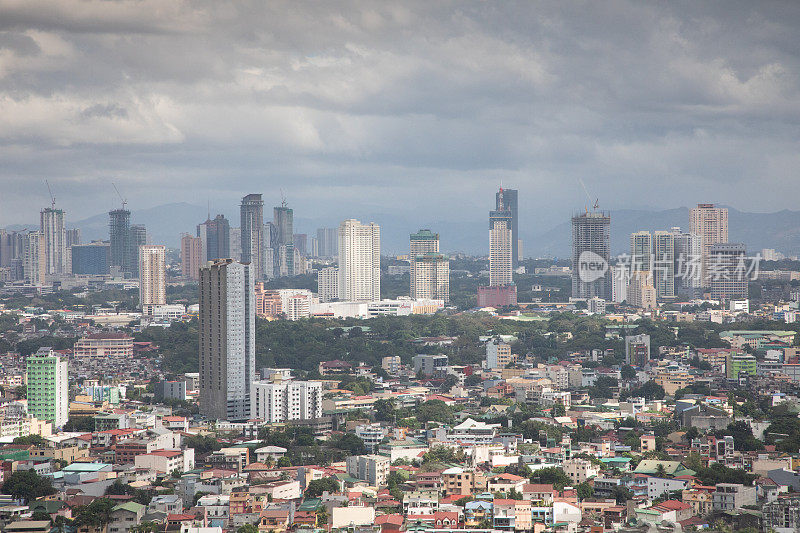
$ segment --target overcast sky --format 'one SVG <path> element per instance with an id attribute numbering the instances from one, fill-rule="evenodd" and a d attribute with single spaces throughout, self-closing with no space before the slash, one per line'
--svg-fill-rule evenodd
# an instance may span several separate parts
<path id="1" fill-rule="evenodd" d="M 713 201 L 753 212 L 798 208 L 800 156 L 799 2 L 554 1 L 550 2 L 370 2 L 78 1 L 0 0 L 0 225 L 37 220 L 38 210 L 49 203 L 45 177 L 72 221 L 105 211 L 119 203 L 110 183 L 114 180 L 134 210 L 177 201 L 220 206 L 237 204 L 243 193 L 262 192 L 268 205 L 279 202 L 281 188 L 298 216 L 346 217 L 353 210 L 369 209 L 425 215 L 438 211 L 450 219 L 485 218 L 498 184 L 519 189 L 523 220 L 551 227 L 586 203 L 579 177 L 604 208 L 645 207 L 667 208 Z"/>

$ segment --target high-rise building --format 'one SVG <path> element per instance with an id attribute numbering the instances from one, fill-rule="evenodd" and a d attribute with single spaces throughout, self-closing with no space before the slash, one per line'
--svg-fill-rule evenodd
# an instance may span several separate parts
<path id="1" fill-rule="evenodd" d="M 507 211 L 511 213 L 512 223 L 512 260 L 513 266 L 515 269 L 522 258 L 522 244 L 519 232 L 518 207 L 518 191 L 514 189 L 505 189 L 501 188 L 496 194 L 496 211 Z"/>
<path id="2" fill-rule="evenodd" d="M 66 239 L 66 244 L 67 248 L 81 244 L 81 232 L 80 228 L 74 228 L 72 229 L 68 229 L 65 231 Z"/>
<path id="3" fill-rule="evenodd" d="M 18 231 L 7 231 L 0 228 L 0 268 L 10 267 L 13 261 L 22 259 L 24 255 L 24 247 L 25 233 Z"/>
<path id="4" fill-rule="evenodd" d="M 25 234 L 24 247 L 23 269 L 25 281 L 30 285 L 37 286 L 41 286 L 45 283 L 46 273 L 46 258 L 44 233 L 37 231 L 33 231 Z"/>
<path id="5" fill-rule="evenodd" d="M 241 232 L 241 228 L 235 227 L 231 227 L 229 235 L 230 237 L 230 258 L 240 262 L 242 255 Z"/>
<path id="6" fill-rule="evenodd" d="M 277 276 L 295 276 L 294 262 L 293 219 L 293 209 L 287 207 L 285 200 L 280 207 L 274 207 L 273 216 L 274 235 L 271 241 L 271 245 L 275 262 L 273 269 L 273 273 Z"/>
<path id="7" fill-rule="evenodd" d="M 317 228 L 318 254 L 319 257 L 328 257 L 330 258 L 338 256 L 338 228 Z"/>
<path id="8" fill-rule="evenodd" d="M 308 238 L 308 244 L 307 255 L 311 257 L 320 257 L 319 250 L 319 243 L 318 238 L 313 236 Z"/>
<path id="9" fill-rule="evenodd" d="M 51 422 L 55 428 L 60 429 L 67 421 L 69 412 L 68 395 L 68 362 L 55 354 L 51 348 L 44 347 L 39 349 L 37 353 L 27 358 L 27 408 L 29 414 L 40 420 Z"/>
<path id="10" fill-rule="evenodd" d="M 130 211 L 124 208 L 110 211 L 109 216 L 110 255 L 111 263 L 111 267 L 117 267 L 122 272 L 131 272 L 130 267 L 131 252 L 130 225 Z"/>
<path id="11" fill-rule="evenodd" d="M 338 269 L 335 267 L 328 267 L 318 270 L 318 297 L 320 302 L 330 302 L 338 299 L 339 280 L 338 273 Z"/>
<path id="12" fill-rule="evenodd" d="M 45 274 L 48 276 L 56 276 L 67 274 L 67 253 L 66 232 L 64 224 L 64 211 L 53 207 L 41 210 L 40 215 L 40 232 L 44 235 L 45 251 Z"/>
<path id="13" fill-rule="evenodd" d="M 140 285 L 139 289 L 140 299 L 140 305 L 145 315 L 152 315 L 155 307 L 166 305 L 165 252 L 165 245 L 144 245 L 139 247 L 139 263 Z"/>
<path id="14" fill-rule="evenodd" d="M 652 246 L 652 239 L 650 233 L 646 231 L 642 231 L 631 234 L 630 243 L 631 265 L 631 271 L 650 272 L 652 271 L 651 265 L 653 249 Z"/>
<path id="15" fill-rule="evenodd" d="M 101 241 L 97 241 L 92 243 L 84 245 L 73 245 L 71 248 L 71 267 L 73 275 L 104 275 L 109 273 L 110 259 L 110 246 L 108 242 Z"/>
<path id="16" fill-rule="evenodd" d="M 449 302 L 449 261 L 443 254 L 439 253 L 439 235 L 427 229 L 423 229 L 418 232 L 410 235 L 410 296 L 415 299 L 439 299 Z"/>
<path id="17" fill-rule="evenodd" d="M 308 255 L 309 249 L 309 240 L 307 234 L 297 234 L 297 233 L 293 235 L 293 242 L 296 250 L 302 255 Z"/>
<path id="18" fill-rule="evenodd" d="M 609 264 L 610 250 L 610 215 L 600 211 L 587 211 L 572 217 L 572 297 L 589 299 L 595 297 L 609 299 L 612 286 Z"/>
<path id="19" fill-rule="evenodd" d="M 702 273 L 702 237 L 692 233 L 682 233 L 679 227 L 674 227 L 670 230 L 673 235 L 675 263 L 675 293 L 693 296 L 695 292 L 703 286 Z"/>
<path id="20" fill-rule="evenodd" d="M 656 290 L 653 284 L 653 278 L 651 272 L 635 271 L 631 273 L 626 292 L 627 299 L 627 303 L 632 306 L 641 308 L 645 310 L 650 310 L 655 309 L 657 305 Z"/>
<path id="21" fill-rule="evenodd" d="M 322 417 L 322 381 L 296 381 L 278 382 L 258 381 L 253 384 L 253 399 L 251 409 L 251 415 L 255 418 L 262 420 L 266 423 L 282 423 L 298 420 L 310 420 Z"/>
<path id="22" fill-rule="evenodd" d="M 148 244 L 148 237 L 145 225 L 137 224 L 130 225 L 130 247 L 127 272 L 130 272 L 133 277 L 139 277 L 139 254 L 141 247 Z"/>
<path id="23" fill-rule="evenodd" d="M 630 277 L 631 273 L 629 265 L 623 265 L 619 264 L 611 267 L 612 290 L 611 301 L 617 303 L 621 303 L 627 301 L 627 287 L 630 281 Z"/>
<path id="24" fill-rule="evenodd" d="M 339 299 L 347 301 L 367 301 L 380 299 L 380 228 L 376 223 L 363 224 L 359 221 L 354 219 L 347 219 L 340 224 L 338 232 L 339 240 L 338 249 Z"/>
<path id="25" fill-rule="evenodd" d="M 200 237 L 195 237 L 189 234 L 183 233 L 181 239 L 181 273 L 183 278 L 194 280 L 199 280 L 199 270 L 202 260 L 202 241 Z"/>
<path id="26" fill-rule="evenodd" d="M 219 214 L 213 219 L 209 218 L 204 222 L 197 226 L 197 236 L 201 241 L 202 249 L 201 262 L 212 261 L 218 259 L 231 257 L 230 235 L 231 229 L 228 221 L 223 215 Z"/>
<path id="27" fill-rule="evenodd" d="M 210 419 L 235 421 L 251 419 L 252 386 L 255 375 L 255 314 L 254 281 L 251 264 L 242 264 L 229 259 L 221 259 L 202 267 L 200 273 L 199 312 L 200 412 Z"/>
<path id="28" fill-rule="evenodd" d="M 749 279 L 745 245 L 736 243 L 718 243 L 709 248 L 707 275 L 710 282 L 711 298 L 725 300 L 748 297 L 748 283 Z"/>
<path id="29" fill-rule="evenodd" d="M 501 286 L 513 284 L 513 233 L 512 229 L 513 221 L 511 211 L 496 211 L 490 211 L 489 220 L 489 256 L 490 286 Z"/>
<path id="30" fill-rule="evenodd" d="M 264 256 L 264 237 L 263 202 L 261 194 L 249 194 L 243 198 L 240 206 L 241 222 L 241 259 L 243 263 L 249 263 L 251 267 L 251 272 L 255 279 L 263 278 L 265 273 Z"/>
<path id="31" fill-rule="evenodd" d="M 690 210 L 690 233 L 700 235 L 702 239 L 702 274 L 703 286 L 707 287 L 710 286 L 710 279 L 708 275 L 708 260 L 711 247 L 716 244 L 728 242 L 728 212 L 727 208 L 719 208 L 712 204 L 698 204 L 697 207 Z"/>
<path id="32" fill-rule="evenodd" d="M 654 252 L 652 269 L 657 298 L 672 298 L 676 296 L 675 287 L 675 242 L 673 233 L 665 231 L 656 231 L 653 235 Z"/>

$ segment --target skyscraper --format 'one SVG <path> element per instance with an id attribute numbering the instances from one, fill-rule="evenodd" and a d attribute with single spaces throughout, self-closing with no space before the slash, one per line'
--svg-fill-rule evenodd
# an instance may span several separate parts
<path id="1" fill-rule="evenodd" d="M 129 268 L 129 264 L 131 256 L 130 223 L 130 211 L 124 208 L 110 211 L 109 216 L 110 255 L 111 263 L 111 267 L 118 267 L 123 272 L 130 272 Z"/>
<path id="2" fill-rule="evenodd" d="M 146 228 L 144 225 L 138 224 L 130 225 L 130 242 L 129 255 L 126 267 L 126 272 L 130 272 L 133 277 L 140 277 L 139 266 L 139 254 L 141 247 L 148 244 L 148 240 Z"/>
<path id="3" fill-rule="evenodd" d="M 200 273 L 199 312 L 200 412 L 211 420 L 248 420 L 251 416 L 251 402 L 253 382 L 255 378 L 255 320 L 254 277 L 251 273 L 253 265 L 239 263 L 229 259 L 222 259 L 202 267 Z"/>
<path id="4" fill-rule="evenodd" d="M 600 211 L 587 211 L 572 217 L 572 297 L 589 299 L 594 297 L 598 297 L 608 300 L 611 295 L 611 274 L 609 266 L 610 246 L 610 215 Z"/>
<path id="5" fill-rule="evenodd" d="M 108 242 L 97 241 L 92 243 L 84 245 L 75 245 L 71 247 L 71 263 L 72 273 L 76 275 L 104 275 L 109 273 L 110 247 Z"/>
<path id="6" fill-rule="evenodd" d="M 144 245 L 139 247 L 139 252 L 140 296 L 140 304 L 143 314 L 152 316 L 155 306 L 166 305 L 165 254 L 165 245 Z"/>
<path id="7" fill-rule="evenodd" d="M 650 233 L 646 231 L 642 231 L 631 234 L 630 243 L 631 265 L 631 272 L 652 272 L 651 263 L 653 250 L 652 245 L 652 239 Z"/>
<path id="8" fill-rule="evenodd" d="M 443 254 L 439 253 L 439 235 L 427 229 L 423 229 L 415 234 L 410 234 L 410 296 L 415 299 L 439 299 L 449 302 L 449 261 Z"/>
<path id="9" fill-rule="evenodd" d="M 39 349 L 37 353 L 28 357 L 26 362 L 27 378 L 27 405 L 28 413 L 38 419 L 51 422 L 55 428 L 60 429 L 67 421 L 69 412 L 68 397 L 68 362 L 55 354 L 51 348 L 44 347 Z"/>
<path id="10" fill-rule="evenodd" d="M 317 228 L 318 254 L 321 257 L 338 257 L 338 228 Z"/>
<path id="11" fill-rule="evenodd" d="M 251 275 L 256 279 L 264 278 L 264 237 L 263 202 L 261 194 L 249 194 L 243 198 L 240 206 L 241 222 L 241 259 L 243 263 L 249 263 L 251 267 Z"/>
<path id="12" fill-rule="evenodd" d="M 654 284 L 658 298 L 672 298 L 676 295 L 675 288 L 675 242 L 673 233 L 665 231 L 656 231 L 653 235 L 654 253 L 652 269 L 654 280 Z"/>
<path id="13" fill-rule="evenodd" d="M 673 235 L 674 243 L 675 267 L 675 294 L 681 293 L 693 296 L 696 291 L 702 287 L 702 236 L 690 233 L 682 233 L 680 227 L 674 227 L 670 230 Z"/>
<path id="14" fill-rule="evenodd" d="M 212 261 L 222 258 L 227 258 L 231 257 L 230 241 L 230 227 L 229 222 L 223 215 L 218 214 L 213 220 L 209 218 L 204 222 L 197 226 L 197 235 L 201 240 L 202 254 L 201 262 Z"/>
<path id="15" fill-rule="evenodd" d="M 25 281 L 30 285 L 37 286 L 41 286 L 45 283 L 46 271 L 45 238 L 43 233 L 38 231 L 33 231 L 25 234 L 24 246 L 23 269 Z"/>
<path id="16" fill-rule="evenodd" d="M 330 302 L 338 299 L 339 282 L 338 273 L 338 269 L 335 267 L 328 267 L 318 270 L 318 297 L 321 302 Z"/>
<path id="17" fill-rule="evenodd" d="M 346 301 L 371 300 L 380 300 L 380 227 L 375 223 L 363 224 L 353 218 L 341 222 L 338 231 L 339 240 L 338 249 L 339 298 Z"/>
<path id="18" fill-rule="evenodd" d="M 707 271 L 712 299 L 728 300 L 748 297 L 748 280 L 746 258 L 746 249 L 744 244 L 734 243 L 719 243 L 710 247 L 709 252 Z"/>
<path id="19" fill-rule="evenodd" d="M 64 211 L 53 207 L 43 209 L 40 213 L 40 230 L 44 237 L 45 253 L 45 274 L 48 276 L 55 276 L 67 274 L 67 253 L 66 232 L 64 224 Z"/>
<path id="20" fill-rule="evenodd" d="M 508 211 L 511 213 L 512 225 L 512 263 L 514 268 L 518 267 L 518 262 L 522 259 L 521 254 L 521 240 L 519 232 L 518 213 L 518 190 L 512 189 L 505 189 L 501 188 L 496 194 L 496 211 Z"/>
<path id="21" fill-rule="evenodd" d="M 278 207 L 274 207 L 273 214 L 273 223 L 275 231 L 274 238 L 272 242 L 273 256 L 275 263 L 273 271 L 276 276 L 295 276 L 294 262 L 293 219 L 293 209 L 289 208 L 285 201 Z"/>
<path id="22" fill-rule="evenodd" d="M 489 220 L 489 256 L 490 286 L 498 286 L 511 285 L 513 281 L 513 219 L 512 212 L 507 210 L 490 211 Z M 503 192 L 501 188 L 498 206 L 503 204 Z"/>
<path id="23" fill-rule="evenodd" d="M 202 242 L 200 237 L 195 237 L 185 232 L 181 237 L 181 273 L 183 278 L 194 280 L 199 280 L 199 270 L 201 262 L 204 262 L 204 258 L 201 260 L 202 252 Z"/>
<path id="24" fill-rule="evenodd" d="M 690 233 L 700 235 L 702 239 L 702 274 L 703 286 L 708 287 L 710 284 L 710 279 L 708 275 L 708 264 L 711 247 L 716 244 L 728 242 L 728 212 L 727 208 L 718 208 L 711 204 L 698 204 L 697 207 L 690 210 Z"/>

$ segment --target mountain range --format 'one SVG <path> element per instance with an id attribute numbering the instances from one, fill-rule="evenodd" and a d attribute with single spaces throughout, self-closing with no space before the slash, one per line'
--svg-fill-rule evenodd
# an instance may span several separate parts
<path id="1" fill-rule="evenodd" d="M 404 253 L 408 250 L 408 234 L 422 228 L 430 228 L 440 234 L 442 251 L 450 253 L 488 254 L 488 224 L 484 217 L 475 217 L 468 220 L 442 220 L 434 218 L 420 218 L 404 213 L 371 213 L 365 210 L 351 215 L 365 222 L 372 221 L 381 225 L 382 250 L 387 254 Z M 800 255 L 800 211 L 785 210 L 771 213 L 756 213 L 740 211 L 729 207 L 729 240 L 746 244 L 749 253 L 754 253 L 764 248 L 773 248 L 788 255 Z M 205 207 L 186 203 L 171 203 L 131 212 L 132 223 L 146 224 L 151 242 L 178 248 L 181 232 L 195 233 L 196 225 L 206 219 L 208 214 Z M 664 210 L 624 209 L 611 211 L 611 240 L 612 254 L 629 251 L 629 233 L 645 230 L 666 230 L 676 226 L 688 231 L 689 209 L 684 207 Z M 551 228 L 526 228 L 524 215 L 520 224 L 524 256 L 569 257 L 571 242 L 571 223 L 569 218 Z M 73 222 L 68 222 L 68 226 L 81 228 L 83 242 L 100 239 L 108 239 L 108 213 L 103 213 Z M 335 227 L 339 221 L 331 219 L 294 217 L 295 232 L 315 235 L 318 227 Z M 234 227 L 239 225 L 238 211 L 224 213 Z M 33 228 L 39 224 L 11 226 L 7 229 Z M 270 212 L 265 209 L 265 218 Z"/>

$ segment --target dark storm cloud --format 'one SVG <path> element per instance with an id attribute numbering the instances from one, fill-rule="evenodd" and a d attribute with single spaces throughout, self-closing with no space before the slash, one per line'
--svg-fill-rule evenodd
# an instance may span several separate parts
<path id="1" fill-rule="evenodd" d="M 286 190 L 297 212 L 345 217 L 358 205 L 416 213 L 442 212 L 442 218 L 484 217 L 498 183 L 520 188 L 526 222 L 550 228 L 585 202 L 578 178 L 608 207 L 673 206 L 708 200 L 761 211 L 796 207 L 800 102 L 797 38 L 800 7 L 794 2 L 635 2 L 253 2 L 73 1 L 51 2 L 0 0 L 0 225 L 32 219 L 47 197 L 42 181 L 49 178 L 67 212 L 100 213 L 116 200 L 108 182 L 117 181 L 134 207 L 180 200 L 203 203 L 209 198 L 234 205 L 245 192 L 262 192 L 273 202 Z"/>

